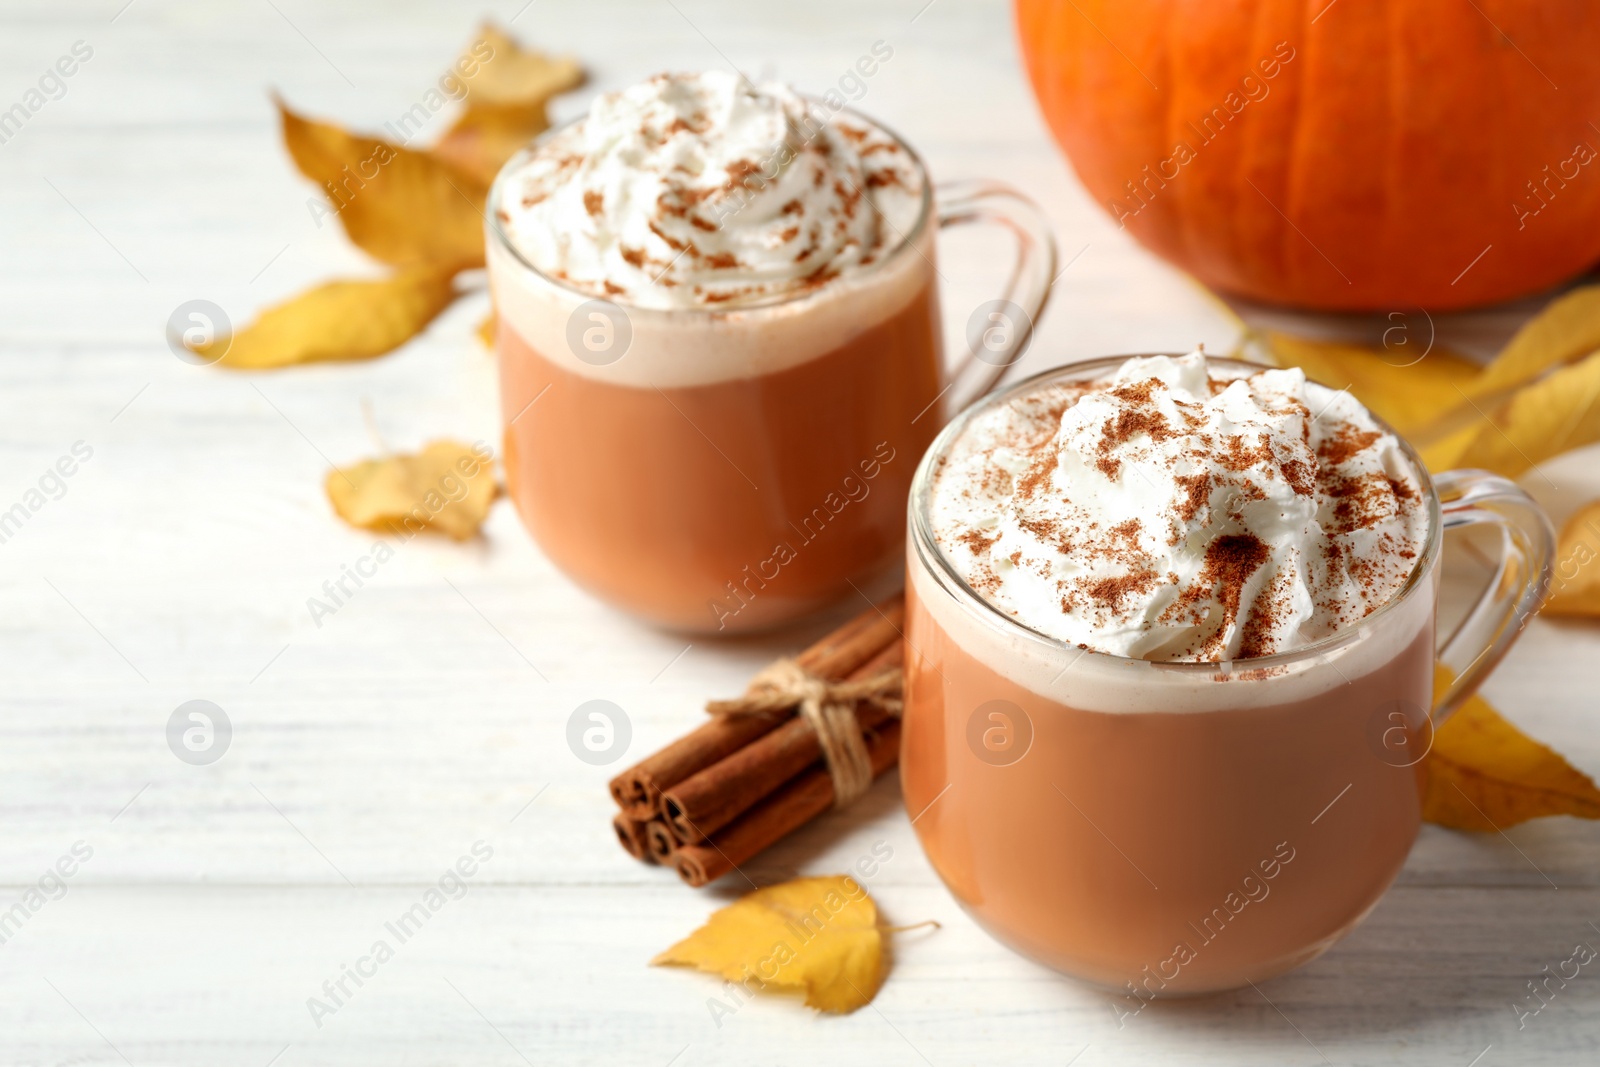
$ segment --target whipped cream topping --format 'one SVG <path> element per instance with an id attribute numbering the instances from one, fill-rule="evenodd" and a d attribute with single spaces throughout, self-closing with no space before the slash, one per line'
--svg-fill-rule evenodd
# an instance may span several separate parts
<path id="1" fill-rule="evenodd" d="M 1099 652 L 1145 660 L 1222 661 L 1287 652 L 1356 622 L 1389 600 L 1404 585 L 1428 537 L 1429 513 L 1420 483 L 1397 442 L 1353 397 L 1306 380 L 1299 369 L 1268 369 L 1242 377 L 1209 366 L 1202 350 L 1185 356 L 1129 359 L 1108 380 L 1042 386 L 982 412 L 968 424 L 934 473 L 929 512 L 935 540 L 960 575 L 991 604 L 1036 631 Z"/>
<path id="2" fill-rule="evenodd" d="M 733 72 L 663 74 L 596 100 L 586 118 L 557 133 L 506 177 L 497 217 L 512 245 L 541 272 L 580 289 L 631 306 L 662 308 L 734 305 L 808 291 L 883 257 L 909 235 L 922 205 L 921 169 L 894 137 L 852 116 L 831 116 L 781 84 L 754 85 Z"/>

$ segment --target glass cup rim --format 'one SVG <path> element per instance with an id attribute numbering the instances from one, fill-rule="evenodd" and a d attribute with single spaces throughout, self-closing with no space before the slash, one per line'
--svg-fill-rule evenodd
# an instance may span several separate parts
<path id="1" fill-rule="evenodd" d="M 1008 635 L 1043 644 L 1060 652 L 1099 657 L 1100 662 L 1136 669 L 1185 672 L 1200 676 L 1233 675 L 1290 666 L 1329 653 L 1361 639 L 1370 628 L 1425 588 L 1442 540 L 1442 516 L 1438 495 L 1426 466 L 1408 441 L 1374 413 L 1367 411 L 1380 428 L 1394 436 L 1428 503 L 1428 530 L 1423 547 L 1399 591 L 1362 619 L 1313 642 L 1273 655 L 1217 661 L 1153 661 L 1103 652 L 1051 637 L 1002 612 L 973 589 L 957 570 L 934 538 L 928 513 L 935 467 L 977 416 L 1020 395 L 1063 379 L 1080 380 L 1097 372 L 1113 370 L 1131 359 L 1162 355 L 1176 358 L 1184 353 L 1156 352 L 1099 357 L 1048 368 L 980 398 L 948 423 L 925 452 L 913 477 L 908 505 L 916 563 L 933 572 L 933 577 L 969 614 L 973 612 Z M 1279 368 L 1230 357 L 1207 356 L 1209 365 L 1254 372 Z"/>
<path id="2" fill-rule="evenodd" d="M 585 300 L 604 300 L 626 309 L 629 315 L 643 315 L 724 317 L 739 312 L 797 304 L 817 298 L 827 291 L 827 286 L 796 293 L 781 293 L 751 301 L 672 308 L 643 307 L 602 296 L 549 275 L 526 258 L 505 231 L 499 215 L 499 205 L 514 172 L 558 136 L 586 121 L 589 115 L 583 114 L 546 130 L 509 158 L 501 167 L 489 189 L 484 212 L 488 232 L 498 248 L 510 255 L 521 268 L 545 284 Z M 916 221 L 894 246 L 865 268 L 857 268 L 861 275 L 871 275 L 897 261 L 922 239 L 933 213 L 933 192 L 928 170 L 920 154 L 894 129 L 852 107 L 829 108 L 832 113 L 824 125 L 846 114 L 886 134 L 909 158 L 920 181 L 921 190 Z M 798 94 L 811 105 L 827 108 L 826 102 L 810 94 Z"/>

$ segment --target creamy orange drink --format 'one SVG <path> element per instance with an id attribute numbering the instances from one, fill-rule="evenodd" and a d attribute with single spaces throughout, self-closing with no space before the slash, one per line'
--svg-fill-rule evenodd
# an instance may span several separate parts
<path id="1" fill-rule="evenodd" d="M 1537 605 L 1547 568 L 1549 525 L 1513 484 L 1479 473 L 1441 475 L 1437 491 L 1412 452 L 1350 396 L 1307 381 L 1298 370 L 1265 370 L 1195 354 L 1102 361 L 1049 373 L 983 402 L 944 432 L 925 458 L 913 491 L 902 778 L 909 812 L 929 858 L 957 898 L 997 938 L 1051 966 L 1122 992 L 1121 1016 L 1157 996 L 1228 988 L 1264 978 L 1314 958 L 1374 907 L 1403 864 L 1420 825 L 1421 762 L 1431 738 L 1440 530 L 1457 523 L 1495 521 L 1511 532 L 1507 581 L 1445 656 L 1465 671 L 1443 710 L 1464 697 L 1514 638 L 1516 613 Z"/>
<path id="2" fill-rule="evenodd" d="M 491 192 L 488 264 L 496 309 L 508 487 L 524 522 L 553 563 L 596 595 L 650 621 L 678 629 L 727 632 L 764 628 L 808 613 L 902 566 L 904 506 L 915 464 L 955 403 L 944 365 L 933 235 L 940 225 L 979 217 L 972 200 L 935 210 L 932 186 L 918 157 L 893 134 L 856 114 L 831 112 L 779 85 L 754 86 L 732 73 L 664 75 L 599 99 L 586 118 L 550 135 L 508 164 Z M 1048 284 L 1049 235 L 1037 232 L 1018 271 L 1042 277 L 1030 299 L 1035 314 Z M 1018 334 L 982 367 L 969 388 L 987 388 L 1025 343 L 1025 323 Z"/>

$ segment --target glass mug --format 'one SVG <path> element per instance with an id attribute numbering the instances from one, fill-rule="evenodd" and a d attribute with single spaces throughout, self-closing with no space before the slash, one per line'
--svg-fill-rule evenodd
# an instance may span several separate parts
<path id="1" fill-rule="evenodd" d="M 909 504 L 912 550 L 908 559 L 906 680 L 901 775 L 907 807 L 928 858 L 963 907 L 997 939 L 1045 965 L 1124 994 L 1120 1017 L 1158 995 L 1210 992 L 1265 979 L 1315 958 L 1363 919 L 1397 875 L 1419 830 L 1425 758 L 1436 725 L 1478 687 L 1543 600 L 1554 538 L 1543 512 L 1510 481 L 1482 471 L 1450 471 L 1431 479 L 1410 446 L 1401 444 L 1428 501 L 1427 542 L 1402 590 L 1358 623 L 1292 652 L 1225 663 L 1148 662 L 1089 651 L 1044 636 L 986 604 L 946 561 L 933 539 L 928 512 L 932 474 L 964 427 L 983 410 L 1049 384 L 1100 379 L 1130 356 L 1070 365 L 1035 376 L 981 402 L 946 427 L 919 465 Z M 1455 679 L 1435 694 L 1435 617 L 1443 529 L 1490 523 L 1503 531 L 1499 573 L 1461 625 L 1436 651 Z M 1213 359 L 1212 365 L 1247 374 L 1260 366 Z"/>
<path id="2" fill-rule="evenodd" d="M 805 293 L 735 306 L 662 310 L 619 306 L 550 278 L 522 257 L 504 234 L 498 212 L 511 175 L 542 140 L 509 162 L 489 193 L 486 262 L 495 302 L 507 486 L 525 525 L 551 561 L 588 592 L 652 623 L 685 631 L 733 633 L 767 628 L 805 615 L 899 569 L 905 546 L 904 509 L 915 463 L 951 412 L 992 388 L 1023 350 L 1048 294 L 1055 258 L 1054 240 L 1033 204 L 1007 187 L 989 183 L 940 186 L 938 205 L 921 158 L 895 137 L 922 182 L 917 221 L 876 261 Z M 1002 225 L 1019 238 L 1008 297 L 981 307 L 976 342 L 956 369 L 945 371 L 934 242 L 935 230 L 980 220 Z"/>

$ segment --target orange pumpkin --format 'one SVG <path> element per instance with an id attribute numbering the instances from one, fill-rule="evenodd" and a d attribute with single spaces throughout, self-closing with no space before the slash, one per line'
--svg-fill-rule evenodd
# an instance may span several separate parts
<path id="1" fill-rule="evenodd" d="M 1015 0 L 1022 49 L 1044 117 L 1090 193 L 1142 243 L 1214 288 L 1264 301 L 1335 310 L 1445 309 L 1484 304 L 1548 288 L 1600 260 L 1600 5 L 1591 0 L 1303 0 Z"/>

